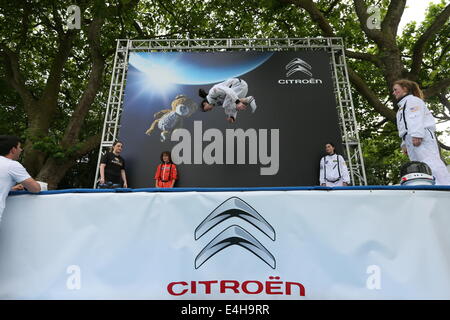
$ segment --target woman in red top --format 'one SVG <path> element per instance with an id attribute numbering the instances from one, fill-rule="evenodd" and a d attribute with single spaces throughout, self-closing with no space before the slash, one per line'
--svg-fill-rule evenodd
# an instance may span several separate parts
<path id="1" fill-rule="evenodd" d="M 172 163 L 170 152 L 164 151 L 161 155 L 161 161 L 162 163 L 158 165 L 155 175 L 154 180 L 155 178 L 155 188 L 173 188 L 176 179 L 178 179 L 177 174 L 177 170 L 176 165 Z"/>

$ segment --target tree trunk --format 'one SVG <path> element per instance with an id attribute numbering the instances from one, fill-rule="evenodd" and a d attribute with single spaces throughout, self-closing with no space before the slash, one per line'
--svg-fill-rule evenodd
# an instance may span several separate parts
<path id="1" fill-rule="evenodd" d="M 76 163 L 77 159 L 93 150 L 99 146 L 101 139 L 101 133 L 99 133 L 86 139 L 79 146 L 78 150 L 74 153 L 67 157 L 63 159 L 57 159 L 50 157 L 47 158 L 36 177 L 36 180 L 48 182 L 48 189 L 56 189 L 59 183 L 63 178 L 69 169 Z"/>
<path id="2" fill-rule="evenodd" d="M 30 110 L 34 110 L 28 113 L 28 119 L 27 140 L 24 148 L 23 157 L 23 162 L 28 171 L 32 176 L 36 176 L 44 163 L 47 156 L 45 152 L 38 150 L 34 149 L 34 142 L 40 140 L 44 137 L 48 136 L 48 130 L 50 126 L 51 116 L 47 113 L 42 111 L 41 104 L 40 102 L 36 102 L 34 105 L 30 106 Z"/>
<path id="3" fill-rule="evenodd" d="M 41 181 L 45 181 L 48 185 L 48 190 L 57 189 L 58 184 L 70 168 L 75 164 L 75 160 L 57 160 L 53 158 L 48 158 L 45 164 L 39 172 L 40 173 L 36 176 L 36 180 Z"/>

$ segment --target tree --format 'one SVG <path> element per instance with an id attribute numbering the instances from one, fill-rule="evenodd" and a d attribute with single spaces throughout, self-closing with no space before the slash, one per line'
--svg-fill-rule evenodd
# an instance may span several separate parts
<path id="1" fill-rule="evenodd" d="M 339 10 L 338 16 L 339 20 L 327 18 L 320 6 L 320 2 L 316 4 L 311 0 L 280 0 L 280 2 L 293 5 L 303 9 L 309 14 L 311 19 L 321 29 L 324 36 L 341 36 L 347 39 L 347 46 L 358 50 L 347 50 L 346 55 L 352 59 L 370 63 L 372 67 L 382 74 L 385 82 L 385 87 L 382 91 L 376 86 L 372 88 L 369 81 L 364 80 L 362 75 L 353 69 L 349 67 L 349 77 L 354 87 L 370 104 L 379 114 L 390 121 L 394 122 L 397 106 L 393 103 L 393 108 L 382 102 L 383 98 L 390 96 L 391 89 L 394 81 L 405 78 L 417 81 L 423 85 L 425 95 L 427 99 L 446 94 L 450 85 L 449 68 L 438 70 L 448 53 L 449 45 L 448 35 L 449 27 L 447 22 L 450 15 L 450 5 L 444 6 L 444 1 L 439 5 L 432 6 L 425 22 L 418 30 L 410 28 L 400 40 L 397 36 L 397 29 L 406 4 L 406 0 L 382 1 L 381 8 L 384 12 L 380 29 L 370 29 L 367 24 L 370 16 L 367 12 L 368 7 L 363 0 L 344 1 L 339 7 L 335 0 L 336 7 L 327 9 L 328 14 L 334 10 Z M 346 23 L 353 21 L 359 21 L 359 26 L 365 37 L 362 42 L 356 43 L 348 39 L 346 26 L 342 26 L 343 17 Z M 425 56 L 425 51 L 432 44 L 442 49 L 433 65 L 434 69 L 424 68 L 428 59 L 435 57 Z M 347 18 L 341 16 L 350 5 L 354 5 L 356 17 L 351 13 Z M 392 95 L 390 100 L 394 103 Z M 433 71 L 435 76 L 430 76 Z"/>
<path id="2" fill-rule="evenodd" d="M 361 138 L 368 169 L 370 183 L 398 183 L 398 165 L 408 159 L 398 151 L 400 140 L 394 127 L 397 108 L 394 98 L 391 94 L 393 82 L 404 77 L 419 82 L 424 91 L 427 100 L 436 118 L 442 121 L 448 121 L 450 113 L 448 98 L 450 82 L 449 71 L 450 24 L 447 22 L 450 14 L 450 5 L 445 6 L 445 1 L 430 5 L 424 22 L 418 27 L 414 22 L 409 24 L 402 36 L 397 36 L 398 26 L 406 5 L 406 0 L 376 1 L 350 0 L 339 1 L 285 0 L 274 0 L 235 2 L 230 7 L 230 2 L 225 0 L 210 0 L 200 8 L 190 1 L 184 1 L 183 6 L 187 10 L 201 11 L 201 21 L 189 20 L 189 14 L 179 12 L 174 5 L 166 8 L 174 19 L 168 26 L 175 25 L 182 30 L 188 30 L 191 37 L 201 37 L 207 34 L 213 34 L 217 37 L 313 37 L 321 36 L 332 37 L 342 37 L 346 44 L 349 76 L 354 92 L 353 96 L 358 120 L 361 127 Z M 371 28 L 367 25 L 371 15 L 368 11 L 369 5 L 377 5 L 380 10 L 380 29 Z M 384 167 L 379 176 L 373 169 Z M 186 20 L 175 20 L 179 16 L 186 16 Z M 450 147 L 440 143 L 447 151 Z M 194 24 L 202 26 L 197 29 Z"/>
<path id="3" fill-rule="evenodd" d="M 393 81 L 403 77 L 418 81 L 423 88 L 435 116 L 441 121 L 450 120 L 449 91 L 449 39 L 450 27 L 448 21 L 450 7 L 444 2 L 430 6 L 424 22 L 420 26 L 410 23 L 401 36 L 396 34 L 407 0 L 341 0 L 249 0 L 245 1 L 215 0 L 204 1 L 188 0 L 169 1 L 159 0 L 83 0 L 75 1 L 81 8 L 83 20 L 81 30 L 68 30 L 65 25 L 66 9 L 74 1 L 28 0 L 17 3 L 4 0 L 0 8 L 0 79 L 0 130 L 12 133 L 12 126 L 20 132 L 26 128 L 24 162 L 30 172 L 54 188 L 61 182 L 63 186 L 88 186 L 92 183 L 102 123 L 112 68 L 112 61 L 117 39 L 136 38 L 240 38 L 343 36 L 346 44 L 350 79 L 353 86 L 357 118 L 360 124 L 364 153 L 371 165 L 388 158 L 386 165 L 406 159 L 395 150 L 396 133 L 392 126 L 397 108 L 390 93 Z M 382 20 L 379 30 L 368 27 L 368 6 L 378 4 Z M 395 182 L 395 172 L 387 170 L 382 178 L 373 173 L 369 181 L 382 183 Z M 385 156 L 391 151 L 395 159 Z M 75 176 L 84 177 L 86 181 L 77 180 Z"/>
<path id="4" fill-rule="evenodd" d="M 39 180 L 48 182 L 50 188 L 55 188 L 66 173 L 81 157 L 98 147 L 100 141 L 99 112 L 104 102 L 99 100 L 99 93 L 107 89 L 104 85 L 106 59 L 114 53 L 114 37 L 120 33 L 109 33 L 109 37 L 101 37 L 102 31 L 108 28 L 105 24 L 106 19 L 113 25 L 136 5 L 136 1 L 127 1 L 126 6 L 119 2 L 114 6 L 102 1 L 78 1 L 83 17 L 81 30 L 67 28 L 65 22 L 66 8 L 73 3 L 67 1 L 29 1 L 2 3 L 1 19 L 0 66 L 3 76 L 2 91 L 6 83 L 14 92 L 6 95 L 20 97 L 20 102 L 12 106 L 14 112 L 8 113 L 16 116 L 21 113 L 26 117 L 27 127 L 25 134 L 26 143 L 24 148 L 23 161 L 29 172 Z M 110 25 L 109 29 L 120 30 Z M 39 10 L 35 9 L 38 2 Z"/>

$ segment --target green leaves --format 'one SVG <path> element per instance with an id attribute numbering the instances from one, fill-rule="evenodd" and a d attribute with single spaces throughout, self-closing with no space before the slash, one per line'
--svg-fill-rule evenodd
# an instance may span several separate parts
<path id="1" fill-rule="evenodd" d="M 363 154 L 368 182 L 369 185 L 381 185 L 398 184 L 400 180 L 400 174 L 399 170 L 402 164 L 408 161 L 408 157 L 401 152 L 400 146 L 400 142 L 397 131 L 394 125 L 387 122 L 383 129 L 376 133 L 368 134 L 369 133 L 363 134 L 362 140 Z"/>
<path id="2" fill-rule="evenodd" d="M 4 80 L 0 80 L 0 132 L 21 135 L 33 142 L 33 150 L 44 154 L 46 159 L 57 159 L 61 162 L 69 161 L 87 138 L 101 131 L 105 107 L 107 102 L 116 39 L 187 38 L 257 38 L 320 37 L 324 33 L 299 3 L 313 3 L 325 18 L 336 36 L 343 37 L 347 48 L 355 52 L 369 53 L 386 59 L 396 50 L 382 50 L 361 30 L 353 0 L 332 1 L 328 0 L 303 1 L 299 0 L 249 0 L 243 1 L 221 0 L 102 0 L 80 1 L 25 0 L 21 1 L 3 1 L 0 7 L 0 43 L 17 53 L 20 73 L 26 87 L 35 99 L 39 99 L 43 94 L 57 51 L 58 43 L 68 30 L 65 24 L 68 5 L 77 4 L 81 7 L 81 30 L 76 31 L 69 57 L 65 62 L 60 76 L 62 80 L 61 85 L 57 90 L 57 107 L 51 117 L 48 129 L 38 135 L 24 134 L 29 124 L 39 122 L 40 113 L 32 108 L 27 115 L 24 98 Z M 380 123 L 384 120 L 358 91 L 352 90 L 356 114 L 361 131 L 361 137 L 369 182 L 373 184 L 398 183 L 398 167 L 407 158 L 399 152 L 399 140 L 393 123 Z M 87 36 L 89 23 L 98 15 L 105 19 L 101 32 L 100 40 L 101 53 L 105 60 L 104 76 L 96 97 L 83 121 L 83 125 L 74 145 L 63 147 L 61 143 L 68 125 L 78 103 L 87 86 L 93 62 Z M 423 87 L 429 87 L 450 76 L 449 36 L 450 26 L 448 22 L 430 38 L 422 60 L 422 68 L 417 78 Z M 445 0 L 437 4 L 431 4 L 422 24 L 410 23 L 396 40 L 399 57 L 408 72 L 411 68 L 414 45 L 432 24 L 445 7 Z M 388 65 L 383 69 L 368 61 L 347 58 L 348 65 L 364 78 L 366 84 L 388 108 L 393 108 L 386 74 L 394 66 Z M 64 186 L 91 186 L 96 163 L 96 149 L 77 161 L 63 180 Z M 433 97 L 428 102 L 435 115 L 447 119 L 441 98 Z M 379 5 L 381 16 L 385 17 L 391 0 L 365 0 L 365 5 Z M 0 76 L 6 75 L 7 67 L 5 58 L 0 51 Z M 448 87 L 441 92 L 445 100 L 449 93 Z"/>

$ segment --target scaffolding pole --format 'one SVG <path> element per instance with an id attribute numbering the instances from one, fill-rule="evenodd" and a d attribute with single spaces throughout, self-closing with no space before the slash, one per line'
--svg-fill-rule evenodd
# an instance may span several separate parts
<path id="1" fill-rule="evenodd" d="M 106 110 L 94 184 L 95 189 L 99 178 L 99 168 L 102 155 L 110 148 L 117 139 L 120 127 L 120 118 L 123 108 L 123 98 L 126 80 L 129 52 L 171 52 L 175 51 L 186 52 L 198 51 L 205 52 L 242 51 L 288 51 L 301 49 L 326 51 L 331 54 L 330 64 L 339 118 L 339 124 L 345 156 L 348 163 L 351 179 L 354 185 L 367 185 L 365 170 L 351 90 L 348 74 L 343 39 L 338 37 L 331 37 L 327 38 L 282 38 L 250 39 L 246 38 L 226 39 L 158 39 L 138 40 L 118 39 L 117 44 L 107 106 Z"/>

